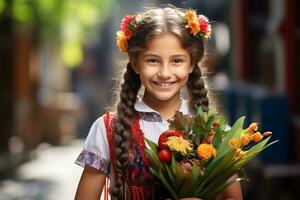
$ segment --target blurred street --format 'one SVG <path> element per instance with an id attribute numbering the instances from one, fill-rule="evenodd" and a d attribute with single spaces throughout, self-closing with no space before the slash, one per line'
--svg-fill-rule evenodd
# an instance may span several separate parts
<path id="1" fill-rule="evenodd" d="M 93 0 L 89 1 L 75 0 L 0 0 L 0 124 L 0 200 L 65 200 L 74 199 L 75 193 L 82 171 L 74 162 L 82 149 L 83 143 L 94 121 L 114 105 L 118 85 L 122 80 L 118 78 L 128 61 L 128 56 L 120 54 L 116 45 L 115 36 L 123 16 L 134 15 L 148 8 L 170 4 L 185 9 L 192 9 L 208 17 L 212 23 L 212 37 L 204 44 L 205 54 L 200 64 L 207 77 L 209 100 L 231 125 L 241 116 L 245 116 L 245 126 L 257 121 L 261 131 L 272 131 L 272 141 L 280 141 L 268 148 L 246 166 L 245 173 L 249 180 L 242 183 L 244 200 L 289 200 L 299 199 L 300 177 L 300 58 L 300 14 L 300 1 L 290 0 L 263 1 L 257 0 L 234 1 L 208 0 L 198 1 L 162 0 Z"/>
<path id="2" fill-rule="evenodd" d="M 42 144 L 37 148 L 34 156 L 35 158 L 30 161 L 25 163 L 18 168 L 15 174 L 12 178 L 6 179 L 0 181 L 0 200 L 55 200 L 62 199 L 66 200 L 73 199 L 82 170 L 82 168 L 73 163 L 81 150 L 83 142 L 82 140 L 74 140 L 71 145 L 63 146 L 53 146 L 46 144 Z"/>

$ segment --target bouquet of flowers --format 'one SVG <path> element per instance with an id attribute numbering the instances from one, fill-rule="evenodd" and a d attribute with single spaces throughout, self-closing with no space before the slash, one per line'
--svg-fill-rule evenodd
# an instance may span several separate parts
<path id="1" fill-rule="evenodd" d="M 149 159 L 152 165 L 150 169 L 151 173 L 161 181 L 175 199 L 187 197 L 208 198 L 213 197 L 220 193 L 233 183 L 247 178 L 243 178 L 229 179 L 235 174 L 249 161 L 260 152 L 272 144 L 276 142 L 268 143 L 272 133 L 269 131 L 262 133 L 258 132 L 258 123 L 251 123 L 245 130 L 243 127 L 245 117 L 239 118 L 230 129 L 223 117 L 213 110 L 205 112 L 199 107 L 195 116 L 185 115 L 177 111 L 173 118 L 169 121 L 170 125 L 169 129 L 161 134 L 157 145 L 153 142 L 147 139 L 146 140 L 150 147 L 146 152 Z"/>

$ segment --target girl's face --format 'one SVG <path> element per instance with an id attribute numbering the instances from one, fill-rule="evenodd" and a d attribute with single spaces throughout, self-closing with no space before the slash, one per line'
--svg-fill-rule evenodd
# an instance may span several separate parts
<path id="1" fill-rule="evenodd" d="M 184 87 L 188 79 L 188 75 L 193 69 L 190 55 L 189 55 L 188 51 L 182 48 L 179 40 L 174 34 L 166 33 L 155 37 L 148 42 L 147 49 L 141 52 L 138 57 L 137 61 L 133 65 L 134 70 L 140 75 L 141 82 L 145 88 L 144 100 L 152 101 L 152 103 L 156 102 L 174 100 L 180 96 L 180 89 Z"/>

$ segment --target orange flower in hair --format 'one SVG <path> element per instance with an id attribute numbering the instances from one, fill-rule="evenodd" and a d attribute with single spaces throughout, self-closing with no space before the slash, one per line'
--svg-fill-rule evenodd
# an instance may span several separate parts
<path id="1" fill-rule="evenodd" d="M 197 15 L 195 11 L 194 10 L 190 10 L 185 13 L 185 17 L 188 22 L 192 21 L 196 21 L 197 19 Z"/>
<path id="2" fill-rule="evenodd" d="M 186 28 L 190 29 L 190 30 L 193 35 L 194 36 L 199 37 L 203 37 L 206 39 L 210 38 L 211 32 L 211 26 L 209 23 L 209 22 L 208 18 L 203 15 L 201 15 L 197 16 L 196 11 L 192 10 L 188 10 L 184 15 L 184 19 L 186 23 Z"/>
<path id="3" fill-rule="evenodd" d="M 119 31 L 116 33 L 116 37 L 117 45 L 119 48 L 120 52 L 125 53 L 127 52 L 128 47 L 127 38 L 124 32 L 120 31 Z"/>

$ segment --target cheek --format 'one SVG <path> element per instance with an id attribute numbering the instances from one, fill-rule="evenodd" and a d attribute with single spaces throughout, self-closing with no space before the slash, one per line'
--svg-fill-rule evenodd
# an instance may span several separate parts
<path id="1" fill-rule="evenodd" d="M 191 71 L 190 67 L 187 67 L 179 69 L 176 73 L 179 78 L 183 79 L 187 79 L 190 73 L 190 69 Z"/>

